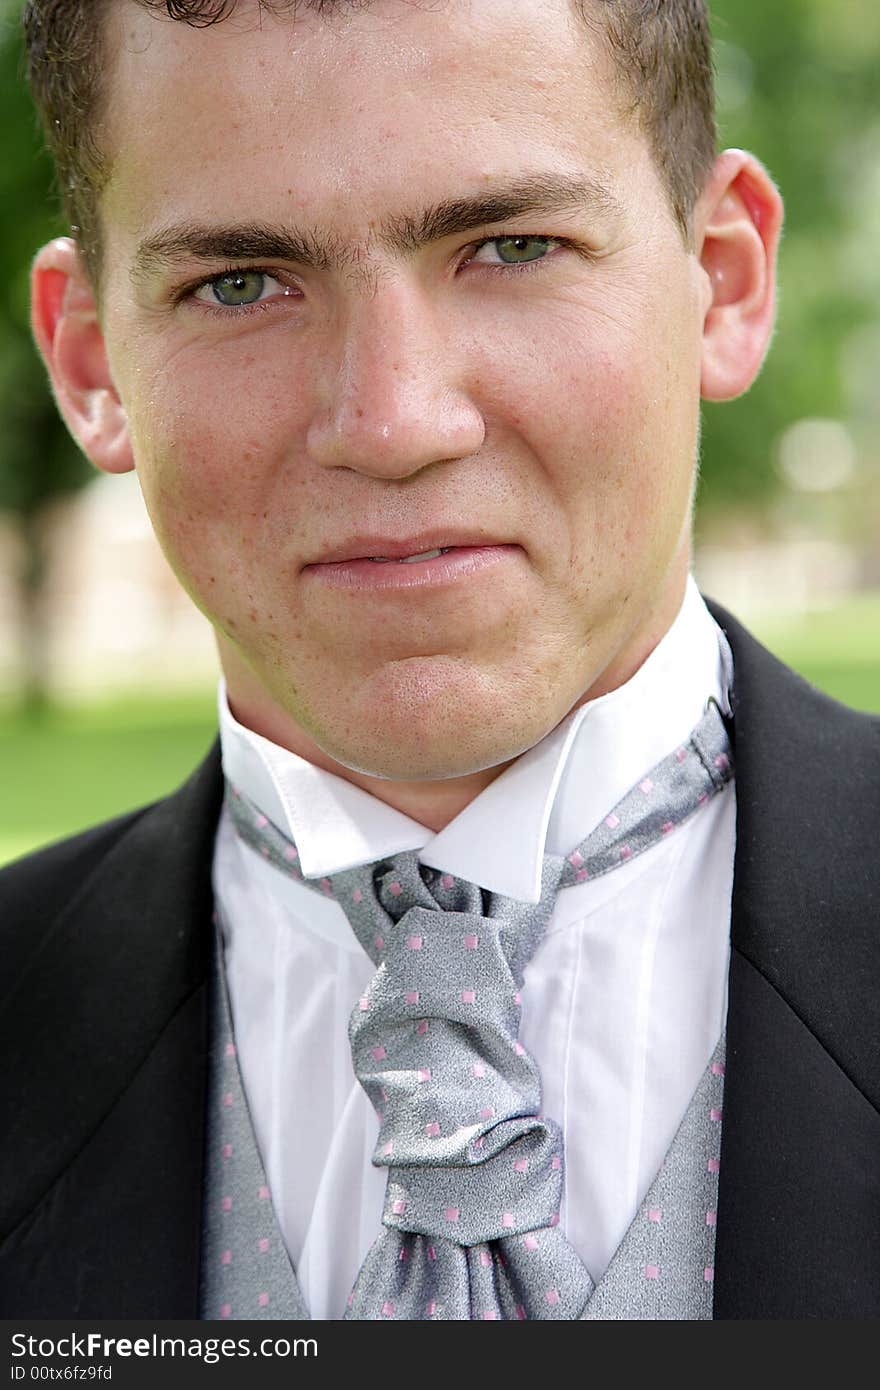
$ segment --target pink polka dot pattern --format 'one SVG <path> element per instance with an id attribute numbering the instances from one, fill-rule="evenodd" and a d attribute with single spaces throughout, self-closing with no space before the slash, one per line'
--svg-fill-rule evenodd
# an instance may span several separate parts
<path id="1" fill-rule="evenodd" d="M 244 1095 L 232 1030 L 218 938 L 216 948 L 211 1025 L 213 1034 L 208 1075 L 206 1164 L 200 1292 L 200 1316 L 254 1320 L 273 1318 L 297 1319 L 308 1316 L 283 1241 L 278 1233 L 267 1185 Z"/>
<path id="2" fill-rule="evenodd" d="M 355 1001 L 349 1028 L 355 1072 L 376 1112 L 380 1128 L 373 1159 L 388 1169 L 383 1226 L 357 1277 L 348 1316 L 361 1319 L 425 1316 L 490 1319 L 498 1317 L 563 1318 L 586 1316 L 596 1290 L 560 1227 L 563 1173 L 560 1128 L 542 1113 L 538 1070 L 517 1036 L 524 968 L 541 938 L 559 886 L 611 871 L 637 857 L 724 788 L 732 771 L 724 722 L 713 705 L 688 742 L 644 777 L 565 859 L 545 859 L 539 904 L 521 904 L 420 864 L 414 850 L 334 875 L 328 884 L 378 971 L 360 1002 Z M 667 1163 L 658 1178 L 667 1188 L 655 1195 L 633 1228 L 644 1249 L 638 1264 L 644 1285 L 663 1286 L 662 1300 L 678 1282 L 678 1269 L 670 1245 L 681 1225 L 671 1184 L 677 1171 Z M 714 1148 L 701 1154 L 700 1218 L 693 1241 L 703 1243 L 690 1267 L 694 1276 L 712 1264 L 706 1240 L 715 1238 L 705 1212 L 713 1210 L 721 1107 L 712 1095 L 701 1121 L 714 1129 Z M 284 854 L 290 843 L 240 796 L 226 803 L 239 832 L 283 871 L 302 876 Z M 518 1238 L 532 1236 L 534 1249 Z"/>
<path id="3" fill-rule="evenodd" d="M 639 1218 L 633 1223 L 583 1314 L 588 1321 L 614 1318 L 700 1320 L 712 1318 L 715 1237 L 717 1218 L 718 1167 L 716 1155 L 720 1122 L 710 1117 L 722 1109 L 724 1038 L 704 1073 L 671 1146 L 642 1205 Z"/>

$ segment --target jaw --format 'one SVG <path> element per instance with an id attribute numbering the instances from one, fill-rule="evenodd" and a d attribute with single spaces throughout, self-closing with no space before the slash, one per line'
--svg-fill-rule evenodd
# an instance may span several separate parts
<path id="1" fill-rule="evenodd" d="M 216 639 L 231 705 L 239 722 L 320 767 L 358 783 L 395 805 L 395 788 L 404 799 L 414 785 L 458 782 L 474 795 L 514 759 L 541 740 L 575 708 L 622 685 L 637 671 L 674 621 L 683 600 L 689 565 L 689 531 L 686 527 L 679 548 L 647 610 L 636 598 L 631 608 L 625 595 L 593 644 L 583 633 L 539 631 L 529 641 L 515 634 L 494 663 L 479 655 L 438 653 L 399 656 L 354 670 L 328 650 L 324 666 L 319 655 L 295 670 L 281 649 L 257 670 L 238 644 L 219 632 Z"/>

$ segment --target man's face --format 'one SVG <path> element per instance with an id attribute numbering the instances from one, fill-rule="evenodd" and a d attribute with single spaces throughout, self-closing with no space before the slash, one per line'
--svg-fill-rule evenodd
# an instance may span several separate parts
<path id="1" fill-rule="evenodd" d="M 178 577 L 217 628 L 232 699 L 293 747 L 300 729 L 343 765 L 400 780 L 445 777 L 496 766 L 534 744 L 579 702 L 628 678 L 668 627 L 683 593 L 697 428 L 704 276 L 684 243 L 643 137 L 619 109 L 610 62 L 564 0 L 456 0 L 437 8 L 388 0 L 328 19 L 258 16 L 251 2 L 209 30 L 163 21 L 124 0 L 110 11 L 109 116 L 100 136 L 113 168 L 101 205 L 105 244 L 101 319 L 115 382 L 127 411 L 136 465 L 154 525 Z M 405 563 L 391 557 L 449 548 L 447 555 Z"/>

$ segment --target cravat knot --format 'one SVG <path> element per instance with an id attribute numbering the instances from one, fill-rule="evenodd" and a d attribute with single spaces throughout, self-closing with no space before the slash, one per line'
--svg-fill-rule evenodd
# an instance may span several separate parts
<path id="1" fill-rule="evenodd" d="M 363 1263 L 347 1312 L 354 1318 L 579 1318 L 594 1287 L 590 1275 L 558 1227 L 563 1181 L 562 1135 L 557 1125 L 542 1115 L 538 1067 L 519 1040 L 523 973 L 543 934 L 559 886 L 604 874 L 651 847 L 719 791 L 733 775 L 727 736 L 720 713 L 713 707 L 684 746 L 676 750 L 625 796 L 581 846 L 565 858 L 545 855 L 539 903 L 518 902 L 421 864 L 413 851 L 335 874 L 321 886 L 335 896 L 377 970 L 351 1016 L 349 1030 L 355 1074 L 375 1107 L 380 1127 L 372 1162 L 389 1170 L 382 1231 Z M 296 848 L 246 800 L 233 794 L 228 805 L 241 833 L 281 869 L 299 877 Z"/>
<path id="2" fill-rule="evenodd" d="M 395 923 L 400 922 L 412 908 L 417 907 L 429 911 L 482 914 L 489 895 L 474 884 L 420 863 L 416 852 L 407 852 L 378 862 L 373 866 L 372 881 L 376 898 L 381 907 Z"/>

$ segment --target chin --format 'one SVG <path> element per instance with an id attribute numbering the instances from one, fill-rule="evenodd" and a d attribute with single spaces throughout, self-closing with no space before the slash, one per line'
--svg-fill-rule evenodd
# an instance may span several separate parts
<path id="1" fill-rule="evenodd" d="M 514 714 L 514 710 L 495 699 L 488 711 L 480 701 L 459 700 L 454 704 L 437 700 L 430 706 L 386 703 L 373 719 L 341 720 L 336 728 L 357 729 L 356 737 L 340 736 L 323 720 L 322 726 L 312 730 L 312 736 L 325 753 L 351 771 L 385 780 L 414 782 L 450 779 L 476 774 L 506 764 L 540 741 L 559 721 L 549 714 L 546 721 L 536 721 L 534 708 L 527 726 Z M 504 721 L 498 718 L 499 709 L 509 711 Z"/>

